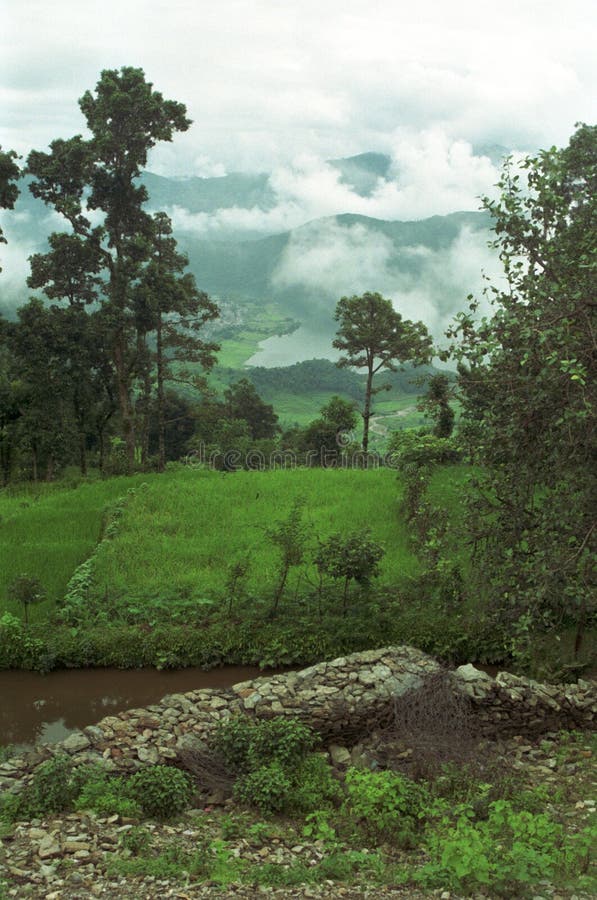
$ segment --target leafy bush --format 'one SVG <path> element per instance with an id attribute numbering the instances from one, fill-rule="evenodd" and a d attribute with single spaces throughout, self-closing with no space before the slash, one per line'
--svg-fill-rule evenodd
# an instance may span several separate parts
<path id="1" fill-rule="evenodd" d="M 23 606 L 26 625 L 29 621 L 29 606 L 46 600 L 46 592 L 39 579 L 24 574 L 15 578 L 8 587 L 7 594 L 9 599 L 19 603 Z"/>
<path id="2" fill-rule="evenodd" d="M 292 788 L 292 781 L 279 762 L 274 761 L 267 765 L 262 766 L 239 777 L 234 786 L 234 795 L 237 800 L 248 805 L 256 807 L 264 814 L 269 814 L 282 811 L 285 807 Z"/>
<path id="3" fill-rule="evenodd" d="M 289 793 L 287 800 L 288 807 L 301 813 L 305 814 L 331 806 L 341 796 L 341 790 L 338 782 L 334 779 L 331 767 L 325 757 L 319 754 L 310 754 L 301 764 L 295 774 L 293 787 Z"/>
<path id="4" fill-rule="evenodd" d="M 156 819 L 166 819 L 174 817 L 183 811 L 189 803 L 192 795 L 190 781 L 187 775 L 178 769 L 161 765 L 144 768 L 131 777 L 128 786 L 128 795 L 138 803 L 145 814 Z"/>
<path id="5" fill-rule="evenodd" d="M 564 828 L 544 813 L 534 814 L 527 811 L 517 811 L 510 801 L 500 800 L 490 804 L 488 817 L 481 821 L 474 820 L 474 810 L 465 806 L 455 824 L 445 819 L 443 826 L 429 831 L 426 842 L 432 860 L 415 875 L 415 879 L 427 885 L 467 891 L 479 890 L 490 885 L 493 893 L 498 896 L 508 897 L 517 896 L 522 889 L 543 880 L 575 874 L 587 869 L 591 844 L 596 835 L 595 829 L 585 829 L 572 837 L 566 836 Z"/>
<path id="6" fill-rule="evenodd" d="M 13 812 L 14 818 L 20 818 L 27 819 L 42 815 L 61 812 L 72 807 L 79 791 L 79 782 L 73 767 L 71 758 L 65 754 L 59 754 L 42 763 L 35 771 L 31 783 L 18 795 L 18 801 Z"/>
<path id="7" fill-rule="evenodd" d="M 353 820 L 357 822 L 364 831 L 377 838 L 391 839 L 398 842 L 405 847 L 412 846 L 415 842 L 415 832 L 418 821 L 422 818 L 428 794 L 425 788 L 402 775 L 391 771 L 370 771 L 351 768 L 346 775 L 347 797 L 342 811 Z"/>
<path id="8" fill-rule="evenodd" d="M 153 838 L 151 832 L 146 828 L 142 826 L 134 826 L 127 830 L 120 833 L 118 842 L 121 849 L 133 856 L 139 856 L 147 853 L 150 849 L 153 842 Z"/>
<path id="9" fill-rule="evenodd" d="M 234 772 L 249 772 L 276 762 L 287 768 L 296 768 L 314 746 L 315 738 L 313 731 L 298 720 L 293 718 L 278 717 L 258 722 L 243 716 L 235 716 L 221 723 L 212 740 L 212 747 L 215 752 L 221 755 L 227 767 Z"/>
<path id="10" fill-rule="evenodd" d="M 117 815 L 131 817 L 138 817 L 141 813 L 141 805 L 127 795 L 128 787 L 126 781 L 123 777 L 110 775 L 100 770 L 92 773 L 84 783 L 75 804 L 77 810 L 92 810 L 101 815 Z"/>
<path id="11" fill-rule="evenodd" d="M 437 437 L 431 433 L 412 430 L 395 431 L 391 436 L 386 457 L 391 463 L 394 468 L 401 469 L 410 465 L 425 466 L 440 463 L 457 463 L 461 458 L 462 454 L 459 446 L 453 438 Z"/>

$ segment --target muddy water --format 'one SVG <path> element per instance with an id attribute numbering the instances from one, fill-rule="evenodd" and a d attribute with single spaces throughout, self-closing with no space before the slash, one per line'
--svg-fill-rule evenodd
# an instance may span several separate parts
<path id="1" fill-rule="evenodd" d="M 213 670 L 189 669 L 173 671 L 160 671 L 153 669 L 121 670 L 112 668 L 56 671 L 46 675 L 20 671 L 0 671 L 0 744 L 30 745 L 39 741 L 54 742 L 62 740 L 75 730 L 94 723 L 103 717 L 124 710 L 154 704 L 167 694 L 188 691 L 200 688 L 227 687 L 239 682 L 254 678 L 265 673 L 254 667 L 228 667 Z"/>

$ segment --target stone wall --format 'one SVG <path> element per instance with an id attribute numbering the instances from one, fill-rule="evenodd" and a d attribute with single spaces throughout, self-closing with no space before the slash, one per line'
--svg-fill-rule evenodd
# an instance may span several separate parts
<path id="1" fill-rule="evenodd" d="M 259 678 L 225 689 L 204 689 L 164 697 L 159 703 L 107 717 L 51 747 L 43 746 L 22 757 L 0 764 L 0 789 L 18 789 L 39 763 L 58 751 L 69 753 L 77 765 L 100 761 L 111 770 L 132 771 L 146 764 L 164 763 L 175 758 L 179 749 L 205 739 L 221 719 L 237 713 L 262 718 L 283 715 L 299 717 L 328 739 L 366 732 L 391 712 L 395 698 L 417 690 L 427 678 L 443 671 L 436 661 L 414 648 L 402 646 L 358 653 L 299 671 Z M 536 732 L 568 728 L 591 729 L 597 718 L 595 683 L 583 681 L 570 685 L 544 685 L 501 672 L 495 679 L 469 665 L 447 674 L 456 693 L 467 698 L 480 735 Z"/>

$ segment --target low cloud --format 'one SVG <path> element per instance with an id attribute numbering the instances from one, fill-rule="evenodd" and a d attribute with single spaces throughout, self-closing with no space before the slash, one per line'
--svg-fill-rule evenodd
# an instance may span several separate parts
<path id="1" fill-rule="evenodd" d="M 391 163 L 388 178 L 379 178 L 372 191 L 365 197 L 343 180 L 340 170 L 327 162 L 307 154 L 296 157 L 292 165 L 276 167 L 268 179 L 273 200 L 264 205 L 223 207 L 211 213 L 192 213 L 178 206 L 168 209 L 176 229 L 203 238 L 251 237 L 291 230 L 315 219 L 346 213 L 393 221 L 415 219 L 479 208 L 481 195 L 491 194 L 498 177 L 498 170 L 487 156 L 475 154 L 469 142 L 451 139 L 442 129 L 433 129 L 418 133 L 405 128 L 394 133 L 389 151 Z"/>
<path id="2" fill-rule="evenodd" d="M 336 302 L 341 296 L 376 291 L 391 299 L 396 309 L 406 318 L 423 321 L 436 339 L 441 341 L 448 326 L 456 314 L 465 308 L 467 294 L 472 293 L 481 298 L 484 272 L 495 282 L 499 279 L 500 265 L 495 253 L 487 245 L 488 233 L 463 226 L 447 248 L 435 251 L 425 245 L 413 245 L 397 249 L 389 237 L 361 224 L 348 226 L 328 221 L 303 228 L 294 233 L 272 278 L 274 288 L 302 288 L 310 298 L 312 316 L 317 319 L 325 309 L 332 331 L 332 313 Z M 483 312 L 489 305 L 482 302 Z"/>

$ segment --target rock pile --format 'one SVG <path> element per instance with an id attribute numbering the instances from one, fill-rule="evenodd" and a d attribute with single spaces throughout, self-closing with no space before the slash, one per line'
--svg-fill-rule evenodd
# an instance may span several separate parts
<path id="1" fill-rule="evenodd" d="M 332 742 L 336 736 L 366 732 L 391 712 L 395 698 L 416 692 L 430 678 L 443 670 L 434 659 L 411 647 L 402 646 L 358 653 L 295 672 L 262 677 L 224 689 L 204 689 L 164 697 L 158 704 L 109 716 L 51 747 L 38 747 L 34 752 L 0 764 L 0 789 L 19 790 L 39 763 L 58 751 L 69 753 L 77 765 L 100 761 L 110 770 L 132 771 L 146 764 L 164 763 L 175 758 L 180 749 L 206 738 L 220 720 L 237 713 L 259 718 L 283 715 L 299 717 Z M 479 734 L 518 734 L 570 728 L 585 729 L 593 727 L 597 712 L 595 684 L 584 680 L 572 685 L 542 685 L 528 679 L 501 673 L 495 679 L 469 665 L 446 675 L 457 695 L 466 697 L 478 724 Z"/>

